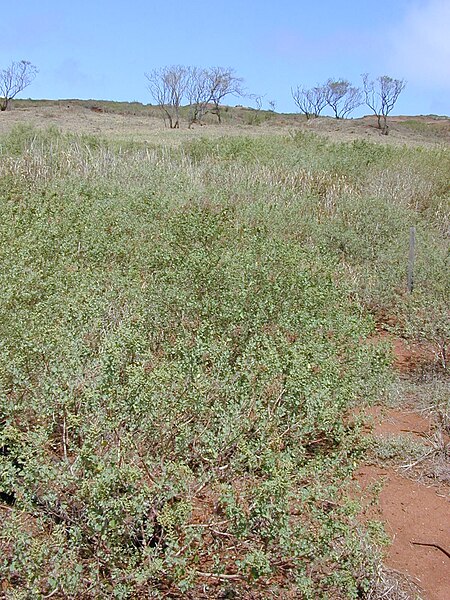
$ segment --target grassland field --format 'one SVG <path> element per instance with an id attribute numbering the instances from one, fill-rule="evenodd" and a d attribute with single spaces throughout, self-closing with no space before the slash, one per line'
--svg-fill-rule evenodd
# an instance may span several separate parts
<path id="1" fill-rule="evenodd" d="M 390 345 L 373 340 L 380 328 L 427 346 L 436 358 L 428 376 L 446 381 L 448 344 L 450 152 L 448 120 L 429 117 L 393 120 L 390 136 L 379 136 L 369 118 L 351 121 L 314 120 L 233 108 L 221 127 L 210 121 L 203 127 L 170 131 L 140 107 L 20 102 L 0 120 L 0 590 L 6 599 L 61 598 L 389 598 L 383 575 L 383 547 L 386 537 L 379 523 L 359 519 L 364 498 L 355 497 L 353 474 L 370 449 L 370 440 L 363 435 L 365 407 L 388 398 L 394 378 Z M 413 294 L 406 291 L 409 230 L 416 227 L 417 245 Z M 430 402 L 450 430 L 450 403 L 443 383 Z"/>

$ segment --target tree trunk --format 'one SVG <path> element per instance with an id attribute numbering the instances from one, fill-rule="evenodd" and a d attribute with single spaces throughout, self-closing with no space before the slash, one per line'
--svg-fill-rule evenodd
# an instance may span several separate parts
<path id="1" fill-rule="evenodd" d="M 217 116 L 219 124 L 221 123 L 221 119 L 220 108 L 219 104 L 215 103 L 214 108 L 211 112 Z"/>

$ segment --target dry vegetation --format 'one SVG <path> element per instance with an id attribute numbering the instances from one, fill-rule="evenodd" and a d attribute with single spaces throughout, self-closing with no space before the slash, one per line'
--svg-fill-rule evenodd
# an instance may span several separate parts
<path id="1" fill-rule="evenodd" d="M 100 102 L 20 102 L 0 119 L 1 289 L 0 419 L 1 571 L 3 593 L 7 599 L 44 598 L 348 598 L 407 598 L 398 580 L 381 567 L 384 536 L 376 524 L 359 524 L 360 504 L 351 496 L 352 476 L 369 449 L 354 409 L 389 396 L 393 380 L 388 343 L 373 344 L 376 326 L 428 345 L 432 354 L 432 376 L 445 383 L 448 330 L 448 229 L 449 171 L 448 120 L 428 118 L 394 122 L 389 138 L 379 136 L 369 119 L 340 122 L 320 118 L 307 123 L 298 117 L 239 108 L 225 111 L 223 127 L 210 123 L 192 130 L 164 131 L 152 107 Z M 414 295 L 405 293 L 405 272 L 409 226 L 416 225 L 419 244 Z M 448 413 L 443 384 L 435 387 L 429 404 L 448 428 Z"/>
<path id="2" fill-rule="evenodd" d="M 329 117 L 307 120 L 305 116 L 292 114 L 280 114 L 268 111 L 242 107 L 223 107 L 223 124 L 219 125 L 214 115 L 205 115 L 205 126 L 195 125 L 193 129 L 188 131 L 186 117 L 177 136 L 165 128 L 158 107 L 136 103 L 68 100 L 48 101 L 16 100 L 12 111 L 2 116 L 0 123 L 0 133 L 8 131 L 17 124 L 26 123 L 41 128 L 53 126 L 70 133 L 102 135 L 121 140 L 129 139 L 159 143 L 177 144 L 185 138 L 208 136 L 239 135 L 255 136 L 284 134 L 290 129 L 302 129 L 327 136 L 338 141 L 365 139 L 374 143 L 401 145 L 406 144 L 433 146 L 450 143 L 450 119 L 446 117 L 431 116 L 409 117 L 389 117 L 391 136 L 381 136 L 376 124 L 376 116 L 370 116 L 358 119 L 339 120 Z"/>

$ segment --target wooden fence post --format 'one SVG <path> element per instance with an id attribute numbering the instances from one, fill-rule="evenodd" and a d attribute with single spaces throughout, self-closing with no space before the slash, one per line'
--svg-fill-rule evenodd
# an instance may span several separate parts
<path id="1" fill-rule="evenodd" d="M 408 264 L 407 285 L 407 289 L 409 293 L 413 293 L 414 283 L 414 272 L 415 250 L 415 234 L 416 232 L 415 227 L 410 227 L 410 232 L 409 255 Z"/>

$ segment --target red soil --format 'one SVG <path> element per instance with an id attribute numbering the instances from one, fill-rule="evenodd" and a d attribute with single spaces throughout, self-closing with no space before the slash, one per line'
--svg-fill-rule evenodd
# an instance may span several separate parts
<path id="1" fill-rule="evenodd" d="M 434 544 L 450 553 L 450 502 L 445 498 L 436 494 L 435 490 L 400 476 L 392 469 L 384 469 L 372 466 L 366 466 L 360 470 L 358 477 L 359 485 L 363 489 L 381 479 L 384 484 L 379 498 L 378 517 L 386 523 L 386 530 L 392 541 L 386 562 L 388 566 L 410 576 L 415 583 L 422 589 L 426 600 L 448 600 L 450 596 L 450 557 L 437 547 L 415 545 L 411 542 Z"/>
<path id="2" fill-rule="evenodd" d="M 436 356 L 430 345 L 421 344 L 416 342 L 409 342 L 401 338 L 397 338 L 381 329 L 373 338 L 374 343 L 381 341 L 388 341 L 392 346 L 394 362 L 394 367 L 401 373 L 406 374 L 418 371 L 428 366 L 433 366 L 436 362 Z"/>
<path id="3" fill-rule="evenodd" d="M 363 490 L 368 486 L 382 480 L 384 484 L 379 497 L 378 518 L 385 522 L 387 532 L 392 541 L 386 561 L 387 566 L 407 575 L 422 589 L 425 600 L 450 600 L 450 497 L 446 488 L 427 487 L 419 482 L 402 477 L 393 468 L 387 467 L 364 466 L 357 474 L 357 481 Z M 408 435 L 426 442 L 427 434 L 432 433 L 432 424 L 421 415 L 408 408 L 387 409 L 375 406 L 370 412 L 374 420 L 373 434 L 377 436 Z M 394 365 L 398 371 L 405 375 L 435 361 L 432 352 L 423 346 L 406 344 L 403 340 L 389 337 L 392 342 L 394 357 Z M 388 337 L 386 333 L 381 333 L 377 339 Z"/>
<path id="4" fill-rule="evenodd" d="M 375 406 L 366 412 L 372 417 L 374 422 L 372 432 L 375 435 L 383 436 L 396 434 L 398 435 L 409 434 L 416 438 L 420 438 L 421 442 L 431 431 L 431 425 L 428 420 L 413 410 L 385 408 L 379 406 Z"/>

